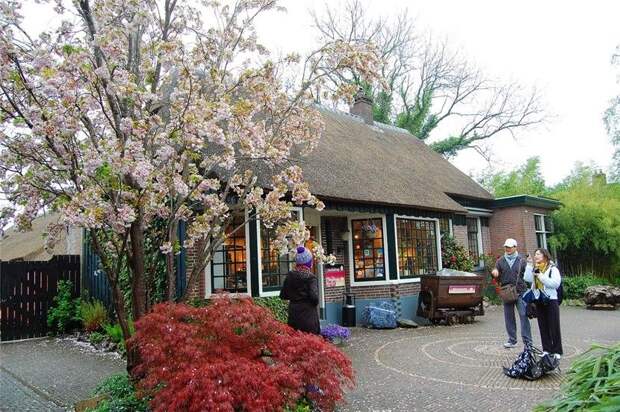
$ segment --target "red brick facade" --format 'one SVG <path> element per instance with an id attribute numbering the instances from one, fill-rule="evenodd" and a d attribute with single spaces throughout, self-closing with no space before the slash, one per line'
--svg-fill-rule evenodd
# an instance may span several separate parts
<path id="1" fill-rule="evenodd" d="M 548 215 L 551 212 L 547 209 L 524 206 L 514 206 L 495 210 L 490 221 L 491 245 L 491 253 L 498 255 L 503 254 L 503 244 L 506 238 L 512 238 L 517 241 L 519 252 L 525 254 L 533 254 L 537 246 L 536 233 L 535 229 L 534 214 Z"/>

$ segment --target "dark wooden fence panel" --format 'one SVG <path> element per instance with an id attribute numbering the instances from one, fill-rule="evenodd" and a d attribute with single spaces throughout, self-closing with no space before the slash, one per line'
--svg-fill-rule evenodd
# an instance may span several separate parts
<path id="1" fill-rule="evenodd" d="M 53 299 L 57 293 L 57 285 L 59 280 L 70 280 L 73 285 L 73 296 L 78 297 L 80 293 L 80 258 L 76 255 L 68 255 L 64 256 L 56 256 L 49 261 L 0 262 L 0 341 L 7 341 L 44 336 L 48 333 L 47 318 L 48 310 L 53 303 Z"/>
<path id="2" fill-rule="evenodd" d="M 85 241 L 83 244 L 83 250 L 82 287 L 85 294 L 92 299 L 102 302 L 108 310 L 110 314 L 114 313 L 111 289 L 106 274 L 102 269 L 99 256 L 92 249 L 89 239 L 85 233 Z"/>

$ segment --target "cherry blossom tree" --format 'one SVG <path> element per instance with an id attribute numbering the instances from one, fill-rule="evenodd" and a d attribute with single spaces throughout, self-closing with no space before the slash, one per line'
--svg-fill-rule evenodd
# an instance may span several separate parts
<path id="1" fill-rule="evenodd" d="M 129 337 L 128 317 L 118 275 L 127 266 L 131 285 L 131 315 L 137 320 L 150 309 L 146 289 L 153 276 L 145 265 L 145 237 L 149 230 L 160 230 L 157 246 L 167 259 L 168 299 L 174 296 L 175 255 L 181 247 L 176 235 L 181 220 L 188 226 L 185 246 L 194 248 L 197 262 L 188 277 L 189 285 L 200 274 L 228 235 L 244 226 L 230 227 L 234 215 L 242 214 L 247 220 L 259 218 L 264 225 L 277 227 L 277 244 L 283 253 L 308 238 L 307 230 L 291 220 L 291 206 L 305 204 L 321 209 L 324 205 L 311 193 L 299 167 L 292 164 L 293 158 L 308 153 L 316 146 L 324 125 L 313 103 L 319 92 L 334 100 L 349 99 L 355 90 L 348 83 L 326 92 L 322 84 L 336 72 L 350 69 L 375 82 L 380 61 L 373 47 L 365 42 L 336 40 L 322 45 L 308 56 L 292 55 L 274 59 L 258 41 L 253 24 L 258 15 L 278 7 L 275 0 L 239 0 L 235 2 L 159 0 L 55 0 L 54 9 L 59 15 L 58 26 L 35 36 L 24 28 L 20 0 L 0 0 L 0 175 L 3 192 L 12 205 L 3 210 L 1 226 L 10 220 L 25 231 L 41 210 L 58 210 L 60 219 L 48 228 L 47 241 L 50 246 L 67 227 L 85 227 L 111 284 L 115 306 L 125 338 Z"/>

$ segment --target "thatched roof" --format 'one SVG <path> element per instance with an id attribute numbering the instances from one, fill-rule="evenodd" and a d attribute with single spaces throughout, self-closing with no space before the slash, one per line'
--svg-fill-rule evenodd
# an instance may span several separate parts
<path id="1" fill-rule="evenodd" d="M 47 225 L 58 222 L 58 215 L 54 213 L 50 213 L 36 218 L 32 223 L 32 230 L 23 232 L 16 231 L 14 227 L 7 229 L 0 241 L 0 260 L 4 261 L 8 261 L 16 259 L 22 259 L 28 261 L 46 261 L 51 259 L 54 255 L 79 254 L 81 247 L 81 233 L 79 229 L 70 229 L 68 233 L 63 233 L 60 239 L 50 254 L 45 250 L 44 245 L 45 240 L 44 235 L 47 231 Z"/>
<path id="2" fill-rule="evenodd" d="M 477 199 L 493 199 L 493 196 L 469 177 L 406 130 L 376 123 L 371 127 L 355 115 L 320 108 L 325 124 L 325 130 L 318 146 L 309 156 L 298 160 L 313 194 L 325 198 L 415 207 L 465 213 L 465 209 L 447 194 Z"/>

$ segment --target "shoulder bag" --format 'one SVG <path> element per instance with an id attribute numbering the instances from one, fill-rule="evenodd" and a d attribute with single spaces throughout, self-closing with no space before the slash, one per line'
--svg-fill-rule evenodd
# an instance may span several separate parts
<path id="1" fill-rule="evenodd" d="M 507 284 L 500 287 L 499 294 L 500 297 L 503 302 L 508 304 L 516 302 L 519 297 L 519 294 L 517 290 L 516 284 Z M 517 273 L 517 282 L 518 280 L 521 269 L 522 261 L 519 257 L 519 269 Z"/>

